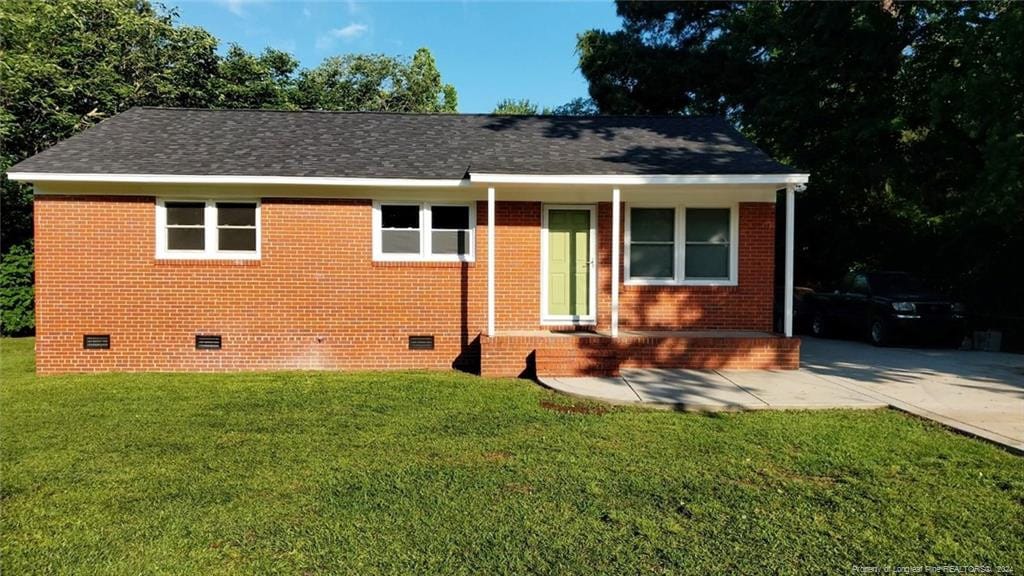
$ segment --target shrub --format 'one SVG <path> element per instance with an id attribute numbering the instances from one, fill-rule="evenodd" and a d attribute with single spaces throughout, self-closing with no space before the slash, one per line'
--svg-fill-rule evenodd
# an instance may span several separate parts
<path id="1" fill-rule="evenodd" d="M 0 257 L 0 335 L 26 335 L 34 332 L 34 274 L 32 245 L 30 241 L 13 247 Z"/>

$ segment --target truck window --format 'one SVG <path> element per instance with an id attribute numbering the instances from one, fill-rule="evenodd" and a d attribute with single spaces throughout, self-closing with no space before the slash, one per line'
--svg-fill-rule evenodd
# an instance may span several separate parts
<path id="1" fill-rule="evenodd" d="M 862 274 L 858 274 L 853 277 L 851 289 L 850 291 L 857 294 L 868 295 L 870 291 L 867 277 Z"/>

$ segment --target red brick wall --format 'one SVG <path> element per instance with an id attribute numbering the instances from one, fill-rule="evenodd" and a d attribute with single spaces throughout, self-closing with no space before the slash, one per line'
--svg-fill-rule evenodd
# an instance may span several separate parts
<path id="1" fill-rule="evenodd" d="M 541 288 L 540 266 L 541 254 L 541 202 L 496 202 L 496 217 L 498 224 L 495 233 L 496 330 L 534 330 L 539 328 Z M 486 330 L 486 241 L 486 229 L 480 226 L 477 233 L 481 248 L 476 252 L 481 271 L 479 288 L 482 292 L 483 302 L 482 332 Z M 483 214 L 486 222 L 486 202 L 479 202 L 477 209 L 477 214 Z"/>
<path id="2" fill-rule="evenodd" d="M 731 338 L 696 336 L 643 336 L 623 335 L 616 339 L 598 335 L 578 335 L 574 336 L 499 336 L 481 339 L 482 356 L 481 373 L 488 377 L 549 376 L 601 376 L 618 375 L 621 368 L 758 369 L 798 369 L 800 339 L 769 336 Z"/>
<path id="3" fill-rule="evenodd" d="M 477 204 L 477 261 L 473 263 L 373 263 L 371 246 L 371 203 L 367 200 L 309 200 L 264 198 L 262 206 L 262 259 L 257 262 L 223 261 L 156 261 L 153 197 L 46 196 L 36 197 L 37 369 L 41 374 L 78 371 L 328 369 L 433 368 L 472 367 L 478 363 L 478 336 L 486 327 L 486 204 Z M 693 288 L 649 290 L 623 287 L 623 325 L 656 328 L 720 327 L 762 329 L 770 328 L 773 204 L 741 204 L 740 287 L 719 289 Z M 536 330 L 540 328 L 540 202 L 499 202 L 496 208 L 497 324 L 498 330 Z M 602 327 L 607 326 L 610 291 L 610 205 L 600 205 L 599 306 Z M 195 351 L 194 336 L 198 333 L 222 334 L 223 350 Z M 82 350 L 82 334 L 111 334 L 111 350 Z M 408 351 L 407 336 L 433 333 L 437 343 L 434 351 Z M 652 301 L 644 324 L 637 312 L 644 301 Z"/>
<path id="4" fill-rule="evenodd" d="M 772 331 L 774 279 L 774 243 L 775 205 L 770 203 L 740 203 L 739 208 L 738 286 L 636 286 L 624 285 L 620 287 L 620 327 L 627 329 L 662 330 L 704 330 L 719 329 Z M 602 325 L 610 324 L 611 204 L 599 205 L 599 246 L 602 276 L 599 280 L 602 306 L 599 320 Z M 620 279 L 625 277 L 624 270 L 620 269 Z"/>

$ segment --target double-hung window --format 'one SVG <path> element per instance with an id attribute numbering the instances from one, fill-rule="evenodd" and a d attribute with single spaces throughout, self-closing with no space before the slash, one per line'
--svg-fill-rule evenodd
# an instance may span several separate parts
<path id="1" fill-rule="evenodd" d="M 382 254 L 391 255 L 420 255 L 422 251 L 422 213 L 421 206 L 417 204 L 389 204 L 380 206 L 380 249 Z"/>
<path id="2" fill-rule="evenodd" d="M 631 243 L 629 253 L 630 269 L 630 278 L 668 281 L 675 279 L 675 223 L 675 208 L 632 208 L 630 216 Z"/>
<path id="3" fill-rule="evenodd" d="M 260 255 L 260 205 L 258 201 L 170 200 L 158 200 L 156 208 L 157 232 L 157 257 L 164 259 L 258 259 Z"/>
<path id="4" fill-rule="evenodd" d="M 627 206 L 626 281 L 633 284 L 736 284 L 737 263 L 735 207 L 657 207 Z"/>
<path id="5" fill-rule="evenodd" d="M 693 280 L 712 281 L 717 280 L 726 281 L 730 280 L 731 209 L 725 208 L 686 208 L 685 216 L 684 280 Z"/>
<path id="6" fill-rule="evenodd" d="M 436 203 L 422 202 L 416 203 L 382 201 L 374 203 L 373 232 L 373 253 L 376 261 L 473 261 L 474 255 L 475 210 L 473 204 Z"/>

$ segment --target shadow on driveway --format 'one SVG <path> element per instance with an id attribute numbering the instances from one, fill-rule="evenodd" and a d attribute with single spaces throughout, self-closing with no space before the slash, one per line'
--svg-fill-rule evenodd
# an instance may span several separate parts
<path id="1" fill-rule="evenodd" d="M 878 348 L 865 343 L 804 337 L 802 342 L 801 355 L 802 371 L 810 372 L 828 381 L 844 385 L 885 400 L 895 407 L 939 422 L 954 428 L 1024 451 L 1024 356 L 1011 354 L 940 349 L 896 348 Z"/>

